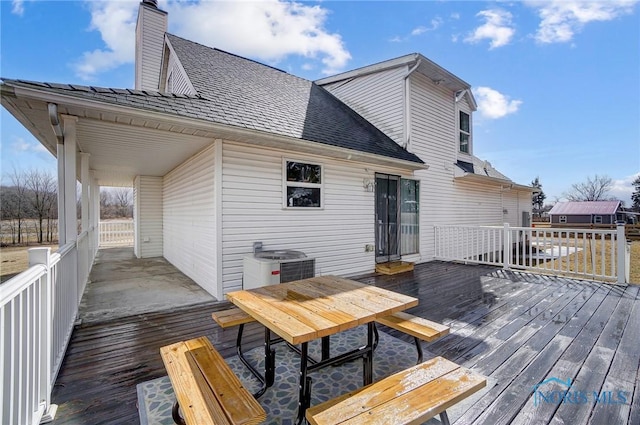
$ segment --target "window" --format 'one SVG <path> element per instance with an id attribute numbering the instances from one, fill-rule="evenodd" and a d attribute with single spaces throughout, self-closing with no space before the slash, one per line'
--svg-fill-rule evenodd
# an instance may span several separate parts
<path id="1" fill-rule="evenodd" d="M 470 151 L 469 147 L 471 134 L 470 131 L 470 115 L 463 111 L 459 111 L 459 148 L 460 152 L 469 153 Z"/>
<path id="2" fill-rule="evenodd" d="M 559 219 L 559 223 L 567 223 L 567 216 L 560 216 Z"/>
<path id="3" fill-rule="evenodd" d="M 322 166 L 318 164 L 314 164 L 291 161 L 285 161 L 285 208 L 322 208 Z"/>
<path id="4" fill-rule="evenodd" d="M 401 255 L 414 254 L 419 252 L 419 181 L 406 179 L 401 179 L 401 201 L 400 214 L 401 234 L 400 238 L 401 242 Z"/>
<path id="5" fill-rule="evenodd" d="M 599 215 L 595 215 L 597 216 L 594 216 L 594 224 L 602 224 L 603 217 Z"/>

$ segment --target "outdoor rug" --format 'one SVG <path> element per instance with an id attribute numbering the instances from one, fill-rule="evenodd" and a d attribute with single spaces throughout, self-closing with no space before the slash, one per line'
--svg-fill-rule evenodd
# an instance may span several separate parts
<path id="1" fill-rule="evenodd" d="M 284 344 L 276 344 L 276 365 L 275 382 L 258 401 L 268 414 L 266 424 L 288 425 L 293 424 L 297 412 L 299 356 Z M 362 360 L 358 359 L 339 366 L 325 368 L 309 373 L 312 380 L 312 406 L 347 392 L 355 390 L 362 386 Z M 174 423 L 171 416 L 171 411 L 175 398 L 169 378 L 165 376 L 137 385 L 138 402 L 141 425 L 170 425 Z M 380 331 L 380 342 L 374 354 L 374 382 L 416 364 L 416 347 Z M 366 344 L 366 325 L 361 327 L 331 336 L 331 355 L 335 356 Z M 236 355 L 225 360 L 248 390 L 254 393 L 260 388 L 260 384 L 240 361 Z M 451 423 L 464 412 L 473 401 L 492 386 L 488 383 L 486 388 L 468 399 L 447 410 Z M 260 371 L 264 371 L 264 348 L 258 347 L 244 354 Z M 320 341 L 315 341 L 309 344 L 309 353 L 315 358 L 320 358 Z M 424 355 L 425 361 L 436 356 L 425 350 Z M 433 419 L 428 424 L 438 424 L 437 419 Z"/>

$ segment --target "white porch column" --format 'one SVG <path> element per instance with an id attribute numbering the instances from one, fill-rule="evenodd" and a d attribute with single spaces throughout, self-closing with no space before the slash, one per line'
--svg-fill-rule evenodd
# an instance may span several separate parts
<path id="1" fill-rule="evenodd" d="M 60 143 L 57 146 L 57 150 L 58 194 L 58 237 L 59 245 L 62 246 L 66 244 L 66 233 L 64 216 L 65 218 L 65 192 L 64 188 L 65 176 L 65 154 L 64 156 L 65 149 L 64 144 Z"/>
<path id="2" fill-rule="evenodd" d="M 90 154 L 86 153 L 80 153 L 81 161 L 81 181 L 82 185 L 81 206 L 81 227 L 83 232 L 89 231 L 90 227 L 90 187 L 89 164 L 89 160 Z"/>
<path id="3" fill-rule="evenodd" d="M 64 190 L 64 217 L 59 217 L 59 222 L 64 220 L 65 232 L 65 243 L 69 243 L 77 240 L 78 233 L 77 230 L 77 219 L 76 204 L 77 200 L 76 189 L 77 178 L 76 167 L 76 153 L 77 139 L 76 130 L 77 116 L 62 115 L 64 126 L 64 182 L 62 190 Z"/>

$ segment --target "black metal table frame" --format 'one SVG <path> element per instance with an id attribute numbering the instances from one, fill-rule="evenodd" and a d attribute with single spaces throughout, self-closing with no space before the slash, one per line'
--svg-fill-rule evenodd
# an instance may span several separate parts
<path id="1" fill-rule="evenodd" d="M 336 366 L 363 357 L 363 385 L 369 385 L 373 379 L 373 353 L 377 347 L 379 340 L 379 335 L 374 321 L 367 323 L 367 343 L 363 346 L 335 357 L 330 357 L 330 336 L 321 337 L 321 357 L 319 361 L 309 356 L 308 349 L 309 342 L 302 343 L 300 348 L 287 343 L 288 347 L 300 355 L 299 390 L 298 413 L 296 423 L 300 424 L 304 421 L 306 409 L 310 407 L 311 389 L 312 380 L 307 373 L 329 366 Z M 261 384 L 260 389 L 254 394 L 254 398 L 259 398 L 274 384 L 275 376 L 275 349 L 271 346 L 284 341 L 282 337 L 271 338 L 271 330 L 265 326 L 265 340 L 264 344 L 265 358 L 265 374 L 261 374 L 246 358 L 242 350 L 242 339 L 244 324 L 240 324 L 236 341 L 236 351 L 240 360 Z"/>

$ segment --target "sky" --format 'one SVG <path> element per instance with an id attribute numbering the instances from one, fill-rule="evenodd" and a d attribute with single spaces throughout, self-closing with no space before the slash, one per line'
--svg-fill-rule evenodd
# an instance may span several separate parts
<path id="1" fill-rule="evenodd" d="M 563 200 L 572 185 L 596 176 L 609 176 L 614 183 L 609 195 L 631 205 L 632 182 L 640 173 L 640 6 L 637 1 L 328 1 L 304 2 L 274 1 L 179 1 L 159 0 L 159 7 L 169 13 L 169 33 L 262 62 L 311 80 L 416 52 L 420 53 L 470 84 L 479 107 L 473 116 L 473 153 L 519 184 L 530 184 L 537 176 L 549 203 Z M 123 88 L 134 86 L 134 32 L 139 1 L 60 1 L 0 0 L 0 77 Z M 2 107 L 0 132 L 1 172 L 4 184 L 14 170 L 41 169 L 56 175 L 56 160 Z"/>

